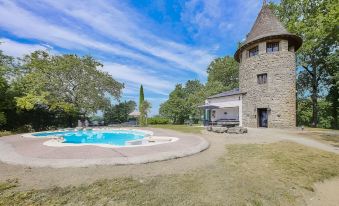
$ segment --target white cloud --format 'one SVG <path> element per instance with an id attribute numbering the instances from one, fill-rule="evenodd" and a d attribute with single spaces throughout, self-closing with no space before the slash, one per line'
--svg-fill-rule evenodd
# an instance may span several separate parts
<path id="1" fill-rule="evenodd" d="M 4 38 L 0 38 L 0 50 L 1 50 L 7 55 L 13 56 L 16 57 L 23 57 L 24 55 L 32 53 L 33 51 L 40 50 L 48 50 L 53 49 L 47 45 L 32 44 L 28 44 L 20 43 L 13 41 L 9 39 Z"/>
<path id="2" fill-rule="evenodd" d="M 166 101 L 169 93 L 173 89 L 175 85 L 175 81 L 170 81 L 166 79 L 159 78 L 158 76 L 152 75 L 142 70 L 137 66 L 130 65 L 130 66 L 109 62 L 104 62 L 104 66 L 102 70 L 107 72 L 113 76 L 117 80 L 125 83 L 125 87 L 123 91 L 123 95 L 124 99 L 129 100 L 133 100 L 138 102 L 140 85 L 142 84 L 144 86 L 145 98 L 150 102 L 152 106 L 151 111 L 151 116 L 158 114 L 159 107 L 162 102 Z M 149 93 L 153 93 L 156 95 L 150 98 Z"/>
<path id="3" fill-rule="evenodd" d="M 102 0 L 95 1 L 65 0 L 40 0 L 27 2 L 21 1 L 0 0 L 0 29 L 18 37 L 35 40 L 42 43 L 36 44 L 23 44 L 13 41 L 8 41 L 7 50 L 18 55 L 42 48 L 47 49 L 48 45 L 69 50 L 75 53 L 92 53 L 94 57 L 106 60 L 104 70 L 110 72 L 115 78 L 126 83 L 125 93 L 137 95 L 140 84 L 145 85 L 145 89 L 164 97 L 173 89 L 175 84 L 186 79 L 197 78 L 192 76 L 198 74 L 200 79 L 205 79 L 207 66 L 214 56 L 213 53 L 231 42 L 228 38 L 242 38 L 235 35 L 240 35 L 250 20 L 254 21 L 259 3 L 255 0 L 238 1 L 222 0 L 191 0 L 186 2 L 183 9 L 182 20 L 187 25 L 193 29 L 193 34 L 201 37 L 202 41 L 218 36 L 224 39 L 201 45 L 199 41 L 190 44 L 179 42 L 159 35 L 157 29 L 161 27 L 140 13 L 129 7 L 126 2 Z M 43 13 L 39 11 L 38 7 L 44 7 Z M 48 12 L 52 15 L 43 17 Z M 155 97 L 159 103 L 159 98 Z"/>
<path id="4" fill-rule="evenodd" d="M 191 26 L 195 26 L 197 27 L 197 31 L 199 34 L 200 30 L 202 30 L 207 28 L 211 28 L 216 24 L 222 23 L 214 20 L 221 19 L 223 14 L 222 10 L 225 8 L 221 7 L 222 0 L 190 0 L 185 3 L 183 13 L 182 11 L 181 17 L 183 21 L 185 21 L 189 22 Z"/>
<path id="5" fill-rule="evenodd" d="M 197 40 L 209 43 L 218 40 L 216 41 L 222 42 L 229 47 L 235 47 L 234 41 L 237 42 L 243 38 L 249 30 L 251 25 L 254 21 L 262 2 L 257 0 L 190 0 L 185 2 L 181 15 L 182 22 L 186 24 L 191 34 Z M 232 41 L 232 44 L 227 43 Z"/>
<path id="6" fill-rule="evenodd" d="M 174 86 L 175 82 L 169 81 L 164 79 L 160 79 L 159 77 L 152 75 L 151 75 L 147 72 L 144 71 L 140 68 L 136 66 L 132 68 L 131 66 L 124 65 L 115 63 L 105 62 L 104 65 L 103 70 L 109 73 L 115 78 L 121 81 L 133 83 L 137 87 L 141 85 L 139 84 L 142 84 L 149 90 L 159 94 L 166 95 L 167 95 L 170 90 L 174 88 Z"/>
<path id="7" fill-rule="evenodd" d="M 78 19 L 90 26 L 101 34 L 105 34 L 106 36 L 119 41 L 129 46 L 153 56 L 160 58 L 180 68 L 198 73 L 200 75 L 206 75 L 205 69 L 210 61 L 213 57 L 209 52 L 201 50 L 161 38 L 145 29 L 145 21 L 139 24 L 138 21 L 139 16 L 135 15 L 135 11 L 131 11 L 126 8 L 120 9 L 112 1 L 111 5 L 104 1 L 96 2 L 94 6 L 92 2 L 64 1 L 49 1 L 49 4 L 53 6 L 66 14 Z M 93 18 L 94 15 L 97 18 Z"/>
<path id="8" fill-rule="evenodd" d="M 82 50 L 87 51 L 95 49 L 101 51 L 118 56 L 122 56 L 148 64 L 155 65 L 160 64 L 153 59 L 141 54 L 137 53 L 118 45 L 114 45 L 95 40 L 80 32 L 73 31 L 63 27 L 55 25 L 41 18 L 9 1 L 2 1 L 0 4 L 0 26 L 3 28 L 20 37 L 29 38 L 46 42 L 66 49 L 75 50 Z M 11 18 L 11 22 L 7 20 Z"/>

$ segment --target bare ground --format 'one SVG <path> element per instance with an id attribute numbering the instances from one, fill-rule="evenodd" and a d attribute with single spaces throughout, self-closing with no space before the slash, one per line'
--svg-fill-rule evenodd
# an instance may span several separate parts
<path id="1" fill-rule="evenodd" d="M 226 135 L 205 133 L 200 135 L 210 142 L 210 147 L 205 151 L 201 153 L 187 157 L 171 160 L 145 164 L 133 165 L 111 166 L 98 166 L 79 168 L 68 168 L 28 167 L 15 165 L 11 165 L 0 162 L 0 181 L 16 178 L 20 181 L 22 187 L 27 189 L 32 188 L 38 189 L 43 188 L 47 188 L 54 185 L 58 186 L 79 185 L 83 183 L 91 183 L 100 179 L 106 179 L 118 177 L 138 177 L 177 174 L 183 174 L 186 172 L 194 169 L 208 167 L 214 164 L 224 153 L 226 144 L 270 143 L 279 141 L 279 139 L 253 134 L 238 135 Z M 154 131 L 166 132 L 166 130 L 160 129 L 151 129 Z M 175 136 L 176 131 L 170 131 L 171 135 Z"/>
<path id="2" fill-rule="evenodd" d="M 327 151 L 333 152 L 337 151 L 335 147 L 326 147 L 320 142 L 316 141 L 312 142 L 298 134 L 298 132 L 291 130 L 273 130 L 251 129 L 249 134 L 240 135 L 213 134 L 205 132 L 199 135 L 210 141 L 210 148 L 203 152 L 192 156 L 171 160 L 146 164 L 118 166 L 98 166 L 79 168 L 62 168 L 58 169 L 52 168 L 33 168 L 11 165 L 0 163 L 0 182 L 9 179 L 18 179 L 20 187 L 14 190 L 40 189 L 49 188 L 53 186 L 59 186 L 63 187 L 71 185 L 78 186 L 82 184 L 90 184 L 98 180 L 125 177 L 139 178 L 156 177 L 164 175 L 184 175 L 198 169 L 203 170 L 209 168 L 214 167 L 216 163 L 225 153 L 225 145 L 242 144 L 267 144 L 277 142 L 283 140 L 288 140 Z M 338 201 L 339 187 L 339 179 L 332 179 L 315 185 L 315 192 L 306 201 L 308 205 L 337 205 Z M 168 132 L 168 130 L 158 129 L 152 129 L 161 132 Z M 171 130 L 171 135 L 175 136 L 175 132 Z"/>
<path id="3" fill-rule="evenodd" d="M 315 184 L 314 189 L 315 187 L 315 195 L 311 197 L 307 200 L 307 205 L 312 206 L 325 206 L 323 205 L 330 206 L 335 206 L 339 205 L 339 178 L 335 178 L 333 179 L 325 180 L 324 182 L 320 182 Z"/>

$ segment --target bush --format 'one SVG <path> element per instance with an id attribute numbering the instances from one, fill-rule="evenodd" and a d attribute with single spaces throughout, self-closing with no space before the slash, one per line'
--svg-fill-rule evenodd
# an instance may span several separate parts
<path id="1" fill-rule="evenodd" d="M 0 112 L 0 126 L 2 126 L 6 124 L 7 122 L 5 114 L 2 112 Z"/>
<path id="2" fill-rule="evenodd" d="M 29 133 L 34 132 L 34 130 L 32 126 L 33 125 L 27 124 L 22 126 L 21 126 L 18 128 L 17 128 L 16 132 L 21 133 Z"/>
<path id="3" fill-rule="evenodd" d="M 310 99 L 306 99 L 298 99 L 297 104 L 297 125 L 300 126 L 302 125 L 311 127 L 312 114 L 312 103 Z M 318 104 L 318 111 L 319 109 L 318 116 L 318 123 L 317 127 L 322 128 L 331 128 L 331 122 L 333 121 L 333 117 L 331 115 L 332 110 L 331 105 L 332 104 L 324 99 L 320 98 L 319 97 Z"/>
<path id="4" fill-rule="evenodd" d="M 169 124 L 170 122 L 170 120 L 166 118 L 162 117 L 150 117 L 152 118 L 148 118 L 147 122 L 149 122 L 147 123 L 151 125 L 160 124 Z"/>
<path id="5" fill-rule="evenodd" d="M 0 137 L 4 136 L 8 136 L 14 134 L 12 132 L 8 131 L 4 130 L 6 131 L 0 131 Z"/>

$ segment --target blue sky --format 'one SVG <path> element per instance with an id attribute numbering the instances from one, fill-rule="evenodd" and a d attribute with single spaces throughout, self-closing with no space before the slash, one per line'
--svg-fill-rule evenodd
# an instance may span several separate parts
<path id="1" fill-rule="evenodd" d="M 167 99 L 169 93 L 177 83 L 183 83 L 190 79 L 198 79 L 205 83 L 207 77 L 206 69 L 211 60 L 216 57 L 234 54 L 238 42 L 244 39 L 251 27 L 262 5 L 262 0 L 115 0 L 94 0 L 90 1 L 74 0 L 34 0 L 30 1 L 22 0 L 0 0 L 0 49 L 10 55 L 19 57 L 38 49 L 47 50 L 55 54 L 66 53 L 74 53 L 80 55 L 91 55 L 104 64 L 103 70 L 108 72 L 117 80 L 124 83 L 123 100 L 133 99 L 137 102 L 140 84 L 144 84 L 145 98 L 152 103 L 152 115 L 157 114 L 159 105 Z"/>

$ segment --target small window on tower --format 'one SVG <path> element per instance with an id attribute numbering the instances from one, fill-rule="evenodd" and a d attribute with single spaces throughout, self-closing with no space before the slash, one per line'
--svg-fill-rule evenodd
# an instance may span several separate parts
<path id="1" fill-rule="evenodd" d="M 266 48 L 266 52 L 269 53 L 279 51 L 279 42 L 273 42 L 265 44 L 267 45 Z"/>
<path id="2" fill-rule="evenodd" d="M 258 46 L 255 47 L 249 50 L 249 57 L 251 57 L 255 56 L 259 54 L 259 51 Z"/>
<path id="3" fill-rule="evenodd" d="M 267 73 L 263 73 L 265 74 L 261 74 L 257 75 L 257 80 L 258 84 L 266 84 L 267 82 Z"/>

